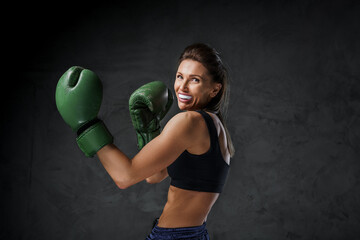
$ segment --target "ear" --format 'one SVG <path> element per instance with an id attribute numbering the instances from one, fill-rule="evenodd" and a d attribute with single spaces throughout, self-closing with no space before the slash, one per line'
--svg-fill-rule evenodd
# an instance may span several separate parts
<path id="1" fill-rule="evenodd" d="M 213 98 L 218 94 L 222 87 L 222 84 L 220 83 L 214 83 L 213 89 L 210 94 L 210 97 Z"/>

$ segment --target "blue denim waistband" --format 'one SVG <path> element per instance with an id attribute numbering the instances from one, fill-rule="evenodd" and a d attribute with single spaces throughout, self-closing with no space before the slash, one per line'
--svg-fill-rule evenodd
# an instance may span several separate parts
<path id="1" fill-rule="evenodd" d="M 166 240 L 175 239 L 186 239 L 203 240 L 209 239 L 208 234 L 206 227 L 206 221 L 203 225 L 199 226 L 192 227 L 170 228 L 166 228 L 158 227 L 157 225 L 153 228 L 151 233 L 150 234 L 147 239 L 162 239 Z"/>

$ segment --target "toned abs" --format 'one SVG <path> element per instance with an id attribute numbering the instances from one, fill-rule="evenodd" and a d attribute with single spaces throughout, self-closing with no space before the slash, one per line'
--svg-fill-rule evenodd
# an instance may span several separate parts
<path id="1" fill-rule="evenodd" d="M 168 228 L 188 227 L 193 226 L 199 226 L 203 224 L 206 220 L 207 216 L 218 197 L 219 193 L 200 192 L 188 190 L 181 189 L 173 186 L 170 186 L 168 193 L 168 199 L 161 216 L 160 216 L 158 224 L 159 227 Z"/>

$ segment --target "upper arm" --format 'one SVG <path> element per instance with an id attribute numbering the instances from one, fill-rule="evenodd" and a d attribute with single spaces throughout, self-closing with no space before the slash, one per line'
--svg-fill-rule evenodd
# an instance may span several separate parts
<path id="1" fill-rule="evenodd" d="M 183 112 L 174 116 L 166 125 L 160 135 L 155 138 L 142 148 L 142 149 L 131 161 L 131 169 L 129 174 L 130 184 L 131 185 L 143 180 L 163 170 L 173 163 L 186 149 L 197 141 L 198 135 L 196 131 L 200 122 L 199 114 L 192 112 Z"/>

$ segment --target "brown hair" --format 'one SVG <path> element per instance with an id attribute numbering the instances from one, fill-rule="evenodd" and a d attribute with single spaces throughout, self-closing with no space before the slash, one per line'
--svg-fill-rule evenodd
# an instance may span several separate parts
<path id="1" fill-rule="evenodd" d="M 218 116 L 224 127 L 226 135 L 228 149 L 231 157 L 234 155 L 235 151 L 230 135 L 225 123 L 225 118 L 226 116 L 229 98 L 229 93 L 230 89 L 228 72 L 223 63 L 218 52 L 213 48 L 206 44 L 202 43 L 196 43 L 189 46 L 187 46 L 179 58 L 179 65 L 184 59 L 189 59 L 200 62 L 208 71 L 211 76 L 213 81 L 222 85 L 222 87 L 218 93 L 207 105 L 203 110 L 209 111 L 214 113 Z"/>

